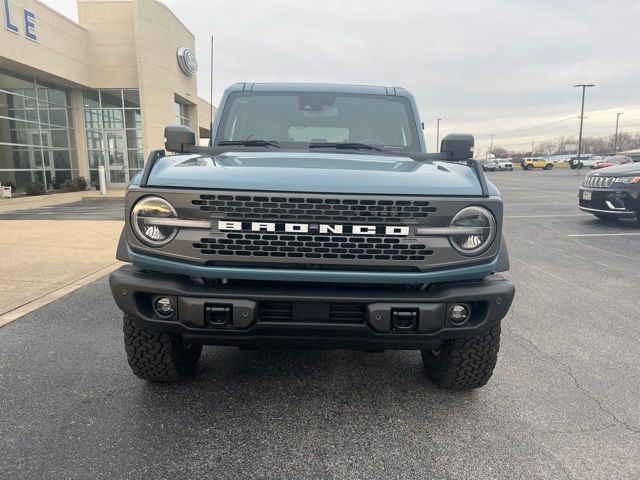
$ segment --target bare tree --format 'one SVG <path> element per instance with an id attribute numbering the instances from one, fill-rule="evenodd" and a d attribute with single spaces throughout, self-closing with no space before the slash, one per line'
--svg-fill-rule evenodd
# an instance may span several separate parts
<path id="1" fill-rule="evenodd" d="M 575 145 L 577 144 L 577 138 L 561 136 L 556 139 L 548 140 L 536 144 L 535 151 L 536 154 L 552 155 L 568 155 L 576 153 Z M 587 154 L 604 155 L 611 155 L 614 150 L 615 134 L 601 137 L 583 137 L 583 153 Z M 617 144 L 617 152 L 621 152 L 640 148 L 640 133 L 619 132 Z M 512 156 L 514 160 L 519 161 L 523 158 L 531 155 L 531 151 L 528 149 L 521 151 L 509 150 L 500 146 L 494 146 L 492 151 L 497 157 Z"/>
<path id="2" fill-rule="evenodd" d="M 497 158 L 501 158 L 508 157 L 511 153 L 504 148 L 500 147 L 493 147 L 492 152 L 495 156 Z"/>

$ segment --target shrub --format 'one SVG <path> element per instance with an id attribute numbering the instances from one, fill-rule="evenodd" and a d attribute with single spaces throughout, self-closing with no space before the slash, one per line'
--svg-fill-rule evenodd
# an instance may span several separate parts
<path id="1" fill-rule="evenodd" d="M 42 195 L 46 193 L 45 187 L 43 183 L 41 182 L 35 182 L 33 183 L 25 186 L 25 194 L 29 196 L 31 196 Z"/>
<path id="2" fill-rule="evenodd" d="M 78 188 L 78 191 L 83 191 L 87 190 L 88 186 L 88 184 L 87 180 L 83 177 L 77 177 L 77 178 L 73 180 L 75 181 Z"/>
<path id="3" fill-rule="evenodd" d="M 85 191 L 88 185 L 86 179 L 83 177 L 76 177 L 78 178 L 66 180 L 62 185 L 63 189 L 68 192 Z"/>

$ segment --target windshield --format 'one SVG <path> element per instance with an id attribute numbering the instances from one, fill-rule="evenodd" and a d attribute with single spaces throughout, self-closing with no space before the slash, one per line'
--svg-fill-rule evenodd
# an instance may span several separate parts
<path id="1" fill-rule="evenodd" d="M 215 143 L 232 141 L 259 140 L 277 142 L 282 147 L 296 147 L 300 144 L 339 143 L 356 143 L 376 146 L 392 150 L 420 152 L 414 116 L 409 102 L 405 97 L 376 95 L 338 93 L 274 92 L 238 92 L 230 95 L 226 103 Z"/>

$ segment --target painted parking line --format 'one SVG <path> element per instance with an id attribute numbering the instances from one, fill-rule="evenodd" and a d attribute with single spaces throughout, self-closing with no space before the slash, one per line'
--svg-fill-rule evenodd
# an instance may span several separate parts
<path id="1" fill-rule="evenodd" d="M 502 218 L 509 219 L 534 218 L 541 218 L 562 217 L 582 217 L 586 215 L 587 214 L 558 214 L 546 215 L 542 214 L 544 215 L 521 215 L 505 216 Z"/>
<path id="2" fill-rule="evenodd" d="M 575 202 L 572 202 L 568 203 L 531 203 L 515 204 L 505 203 L 505 207 L 516 207 L 537 206 L 551 206 L 549 207 L 568 205 L 575 205 Z"/>
<path id="3" fill-rule="evenodd" d="M 619 236 L 640 236 L 640 232 L 630 232 L 626 233 L 604 233 L 582 234 L 571 234 L 567 236 L 569 237 L 596 237 Z"/>

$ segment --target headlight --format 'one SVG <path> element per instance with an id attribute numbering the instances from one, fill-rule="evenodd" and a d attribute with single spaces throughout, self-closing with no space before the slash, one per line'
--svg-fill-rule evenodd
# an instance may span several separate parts
<path id="1" fill-rule="evenodd" d="M 624 184 L 631 184 L 640 183 L 640 176 L 635 176 L 637 177 L 620 177 L 616 178 L 615 183 Z"/>
<path id="2" fill-rule="evenodd" d="M 165 245 L 172 241 L 178 232 L 176 226 L 163 225 L 162 219 L 177 219 L 177 215 L 175 210 L 170 203 L 159 197 L 151 196 L 142 198 L 133 208 L 131 214 L 131 225 L 137 237 L 144 243 L 150 246 L 157 247 Z"/>
<path id="3" fill-rule="evenodd" d="M 483 207 L 475 206 L 471 206 L 463 209 L 455 215 L 451 223 L 451 227 L 456 228 L 464 228 L 466 231 L 462 234 L 455 234 L 450 236 L 450 240 L 454 248 L 462 254 L 471 256 L 480 254 L 486 250 L 492 243 L 496 235 L 496 220 L 492 213 Z M 468 233 L 471 228 L 474 233 Z"/>

